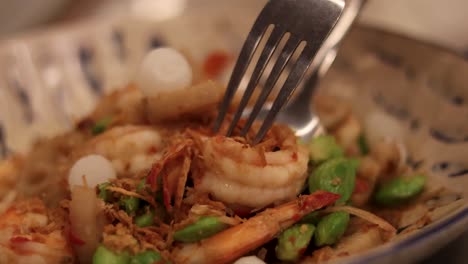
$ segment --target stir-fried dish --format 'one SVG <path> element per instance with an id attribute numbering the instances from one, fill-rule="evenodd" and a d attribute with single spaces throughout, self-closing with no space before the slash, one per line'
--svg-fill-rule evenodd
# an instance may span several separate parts
<path id="1" fill-rule="evenodd" d="M 184 57 L 173 49 L 161 48 L 151 52 L 145 60 L 134 84 L 106 96 L 100 102 L 94 112 L 76 124 L 73 130 L 54 138 L 38 141 L 27 155 L 15 155 L 0 165 L 1 195 L 0 214 L 0 263 L 67 263 L 122 264 L 175 263 L 269 263 L 291 262 L 318 263 L 359 253 L 393 240 L 423 227 L 444 213 L 448 192 L 441 188 L 429 188 L 425 174 L 406 165 L 405 146 L 398 142 L 387 139 L 369 141 L 359 119 L 347 103 L 335 97 L 319 94 L 314 98 L 314 106 L 327 132 L 306 142 L 300 141 L 286 124 L 275 124 L 258 145 L 249 144 L 259 125 L 254 125 L 246 137 L 239 137 L 242 120 L 231 138 L 223 136 L 229 122 L 229 116 L 218 134 L 212 133 L 212 124 L 225 89 L 215 82 L 196 75 Z"/>

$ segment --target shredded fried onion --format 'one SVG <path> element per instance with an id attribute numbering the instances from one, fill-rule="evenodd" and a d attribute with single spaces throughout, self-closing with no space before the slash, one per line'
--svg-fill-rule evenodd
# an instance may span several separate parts
<path id="1" fill-rule="evenodd" d="M 129 191 L 125 189 L 118 187 L 113 186 L 109 186 L 105 189 L 108 190 L 119 193 L 123 194 L 123 195 L 135 197 L 143 200 L 147 202 L 153 206 L 153 207 L 157 207 L 156 203 L 153 200 L 146 197 L 135 192 Z"/>

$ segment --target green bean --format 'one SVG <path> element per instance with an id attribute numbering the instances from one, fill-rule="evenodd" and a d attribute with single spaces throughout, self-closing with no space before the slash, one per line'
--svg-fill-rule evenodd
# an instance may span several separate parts
<path id="1" fill-rule="evenodd" d="M 337 144 L 333 136 L 326 135 L 322 135 L 315 138 L 309 143 L 308 147 L 309 149 L 310 159 L 316 164 L 323 162 L 330 159 L 341 157 L 343 156 L 343 151 L 341 147 Z"/>
<path id="2" fill-rule="evenodd" d="M 331 245 L 337 242 L 339 238 L 343 235 L 346 230 L 350 218 L 348 212 L 338 211 L 340 212 L 335 212 L 328 215 L 322 218 L 322 219 L 318 224 L 315 233 L 315 244 L 318 246 Z"/>
<path id="3" fill-rule="evenodd" d="M 98 188 L 99 192 L 98 197 L 107 202 L 110 198 L 109 195 L 110 195 L 108 190 L 105 189 L 109 186 L 110 186 L 110 184 L 109 182 L 105 182 L 98 185 Z"/>
<path id="4" fill-rule="evenodd" d="M 96 249 L 96 250 L 93 256 L 92 264 L 128 264 L 130 259 L 128 255 L 126 254 L 117 254 L 113 252 L 101 245 Z"/>
<path id="5" fill-rule="evenodd" d="M 276 255 L 279 260 L 286 261 L 296 261 L 303 254 L 309 243 L 314 233 L 315 226 L 311 224 L 297 224 L 285 230 L 278 238 L 278 243 L 275 249 Z"/>
<path id="6" fill-rule="evenodd" d="M 132 257 L 129 264 L 151 264 L 156 263 L 162 260 L 160 253 L 152 250 L 147 250 Z"/>
<path id="7" fill-rule="evenodd" d="M 103 118 L 95 123 L 96 124 L 92 127 L 91 131 L 93 135 L 97 135 L 105 131 L 112 122 L 112 118 L 108 117 L 104 118 Z"/>
<path id="8" fill-rule="evenodd" d="M 309 178 L 309 192 L 312 193 L 318 190 L 323 190 L 338 194 L 341 196 L 336 202 L 336 204 L 345 204 L 349 199 L 354 189 L 355 183 L 356 172 L 358 165 L 358 161 L 344 158 L 336 158 L 323 163 L 317 167 Z"/>
<path id="9" fill-rule="evenodd" d="M 135 224 L 140 227 L 146 227 L 152 225 L 153 225 L 154 221 L 155 214 L 154 211 L 151 210 L 147 212 L 146 213 L 135 218 Z"/>
<path id="10" fill-rule="evenodd" d="M 124 208 L 128 215 L 132 215 L 138 210 L 140 203 L 140 198 L 125 196 L 121 198 L 120 202 L 121 204 Z"/>
<path id="11" fill-rule="evenodd" d="M 321 212 L 319 211 L 314 211 L 304 216 L 300 221 L 302 223 L 307 223 L 315 225 L 320 221 L 321 215 L 320 217 Z"/>
<path id="12" fill-rule="evenodd" d="M 220 221 L 218 217 L 210 216 L 205 216 L 199 218 L 196 222 L 182 229 L 175 232 L 174 234 L 174 238 L 176 241 L 187 242 L 196 242 L 209 237 L 227 228 L 228 225 Z"/>
<path id="13" fill-rule="evenodd" d="M 388 206 L 401 204 L 406 202 L 415 197 L 423 191 L 426 181 L 426 177 L 422 175 L 415 175 L 407 177 L 404 176 L 396 178 L 380 186 L 376 192 L 375 196 L 375 200 L 378 204 Z"/>

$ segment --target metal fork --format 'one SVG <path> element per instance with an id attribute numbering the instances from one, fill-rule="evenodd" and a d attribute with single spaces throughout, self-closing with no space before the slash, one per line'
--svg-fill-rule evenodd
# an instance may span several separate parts
<path id="1" fill-rule="evenodd" d="M 257 62 L 240 103 L 227 132 L 226 136 L 231 136 L 266 66 L 285 34 L 289 32 L 289 36 L 266 81 L 249 117 L 241 131 L 241 136 L 245 136 L 249 130 L 257 115 L 260 111 L 281 74 L 301 42 L 306 43 L 298 58 L 294 63 L 288 76 L 259 130 L 253 140 L 253 144 L 259 143 L 273 123 L 277 114 L 288 100 L 302 79 L 314 57 L 341 15 L 345 5 L 345 0 L 270 0 L 263 9 L 254 24 L 242 48 L 229 82 L 214 126 L 214 131 L 218 132 L 234 96 L 250 62 L 262 38 L 269 27 L 274 26 Z"/>
<path id="2" fill-rule="evenodd" d="M 305 142 L 309 141 L 312 137 L 322 134 L 326 131 L 321 124 L 318 116 L 311 108 L 311 99 L 323 78 L 332 64 L 337 54 L 339 46 L 344 37 L 351 27 L 367 0 L 347 0 L 345 8 L 337 23 L 315 56 L 311 64 L 302 81 L 297 88 L 293 98 L 291 98 L 275 118 L 276 122 L 288 124 L 288 126 L 294 130 L 297 137 L 301 138 Z M 267 115 L 271 108 L 271 104 L 267 103 L 256 115 L 256 119 L 264 119 Z M 247 116 L 251 114 L 251 109 L 247 108 L 243 115 Z"/>

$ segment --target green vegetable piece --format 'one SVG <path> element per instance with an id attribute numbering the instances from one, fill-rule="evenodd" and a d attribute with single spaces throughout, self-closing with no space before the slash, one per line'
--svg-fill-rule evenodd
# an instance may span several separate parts
<path id="1" fill-rule="evenodd" d="M 358 144 L 361 156 L 362 155 L 367 155 L 369 152 L 369 147 L 366 139 L 364 135 L 365 134 L 360 134 L 360 136 L 358 138 Z"/>
<path id="2" fill-rule="evenodd" d="M 325 161 L 331 159 L 341 157 L 343 156 L 343 150 L 336 142 L 333 136 L 326 135 L 322 135 L 313 139 L 309 144 L 309 150 L 310 160 L 317 164 Z"/>
<path id="3" fill-rule="evenodd" d="M 423 191 L 426 181 L 426 177 L 422 175 L 415 175 L 408 177 L 400 177 L 393 179 L 379 187 L 375 195 L 375 200 L 378 204 L 387 206 L 398 205 L 406 202 L 415 197 Z"/>
<path id="4" fill-rule="evenodd" d="M 93 260 L 92 263 L 95 264 L 129 264 L 130 259 L 128 255 L 124 254 L 120 254 L 120 255 L 113 252 L 101 245 L 96 249 L 96 250 L 93 256 Z"/>
<path id="5" fill-rule="evenodd" d="M 105 182 L 98 185 L 98 188 L 99 192 L 98 197 L 105 201 L 108 201 L 110 199 L 110 195 L 108 190 L 105 189 L 109 186 L 110 186 L 110 184 L 109 182 Z"/>
<path id="6" fill-rule="evenodd" d="M 94 126 L 92 127 L 91 131 L 93 135 L 97 135 L 105 131 L 107 128 L 112 122 L 112 118 L 108 117 L 106 118 L 104 118 L 96 122 Z"/>
<path id="7" fill-rule="evenodd" d="M 347 228 L 350 217 L 347 212 L 339 211 L 340 212 L 335 212 L 328 215 L 323 218 L 322 219 L 317 226 L 315 233 L 315 244 L 318 246 L 331 245 L 337 242 L 342 235 L 343 235 Z"/>
<path id="8" fill-rule="evenodd" d="M 135 197 L 131 197 L 125 196 L 126 197 L 122 197 L 120 201 L 121 204 L 124 208 L 127 213 L 127 214 L 131 215 L 135 213 L 138 209 L 140 204 L 140 199 Z"/>
<path id="9" fill-rule="evenodd" d="M 358 166 L 358 160 L 352 160 L 344 158 L 336 158 L 323 163 L 317 167 L 309 178 L 309 188 L 310 194 L 318 190 L 322 190 L 342 195 L 336 202 L 336 204 L 344 204 L 348 201 L 352 194 L 355 186 L 356 171 Z"/>
<path id="10" fill-rule="evenodd" d="M 160 253 L 152 250 L 147 250 L 132 257 L 130 261 L 130 264 L 152 264 L 158 262 L 162 260 Z"/>
<path id="11" fill-rule="evenodd" d="M 174 239 L 177 241 L 192 243 L 190 242 L 196 242 L 209 237 L 227 228 L 229 226 L 226 224 L 221 222 L 218 217 L 210 216 L 199 217 L 198 221 L 182 229 L 175 232 L 174 235 Z"/>
<path id="12" fill-rule="evenodd" d="M 278 243 L 275 249 L 276 255 L 279 260 L 286 261 L 295 261 L 300 258 L 306 249 L 308 245 L 311 240 L 315 230 L 315 226 L 311 224 L 297 224 L 285 230 L 278 238 Z"/>
<path id="13" fill-rule="evenodd" d="M 135 224 L 140 227 L 145 227 L 153 225 L 154 221 L 155 214 L 152 210 L 147 212 L 146 213 L 135 218 Z"/>
<path id="14" fill-rule="evenodd" d="M 319 222 L 321 217 L 320 212 L 321 211 L 314 211 L 304 216 L 300 221 L 302 223 L 307 223 L 315 225 Z"/>

